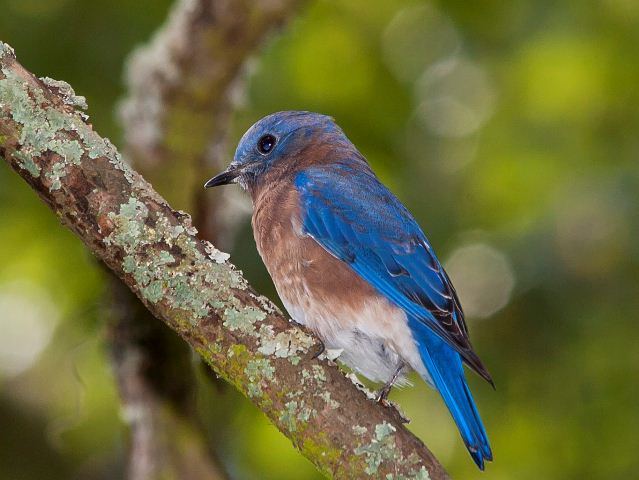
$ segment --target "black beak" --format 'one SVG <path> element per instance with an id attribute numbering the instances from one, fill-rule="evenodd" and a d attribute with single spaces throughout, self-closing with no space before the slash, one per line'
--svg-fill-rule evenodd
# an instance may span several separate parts
<path id="1" fill-rule="evenodd" d="M 217 175 L 209 180 L 204 184 L 204 188 L 209 188 L 234 183 L 234 181 L 241 173 L 240 169 L 233 170 L 229 169 Z"/>

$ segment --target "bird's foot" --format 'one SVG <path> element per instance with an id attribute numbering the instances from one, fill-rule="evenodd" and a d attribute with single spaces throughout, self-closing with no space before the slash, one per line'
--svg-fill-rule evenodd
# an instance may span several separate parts
<path id="1" fill-rule="evenodd" d="M 319 344 L 318 349 L 312 356 L 311 358 L 314 359 L 316 359 L 326 351 L 326 347 L 323 341 L 319 340 Z"/>
<path id="2" fill-rule="evenodd" d="M 406 365 L 402 360 L 392 376 L 386 384 L 378 391 L 377 396 L 377 402 L 386 406 L 390 405 L 387 399 L 392 387 L 397 379 L 401 374 Z"/>
<path id="3" fill-rule="evenodd" d="M 340 349 L 334 349 L 326 348 L 322 355 L 324 359 L 325 358 L 331 361 L 335 361 L 343 352 L 343 349 L 339 348 Z"/>
<path id="4" fill-rule="evenodd" d="M 389 395 L 392 388 L 393 383 L 391 382 L 387 382 L 376 394 L 376 401 L 381 404 L 385 406 L 390 406 L 390 402 L 388 400 L 388 395 Z"/>

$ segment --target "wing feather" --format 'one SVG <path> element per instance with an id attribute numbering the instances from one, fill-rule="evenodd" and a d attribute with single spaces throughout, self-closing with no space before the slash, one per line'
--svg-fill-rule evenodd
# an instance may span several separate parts
<path id="1" fill-rule="evenodd" d="M 356 272 L 390 300 L 429 328 L 458 352 L 466 363 L 483 378 L 493 385 L 491 377 L 472 348 L 460 303 L 448 276 L 435 255 L 426 237 L 410 213 L 388 189 L 382 185 L 369 169 L 356 169 L 345 164 L 336 163 L 331 165 L 306 169 L 296 176 L 295 185 L 300 195 L 304 231 L 332 255 L 346 263 Z"/>

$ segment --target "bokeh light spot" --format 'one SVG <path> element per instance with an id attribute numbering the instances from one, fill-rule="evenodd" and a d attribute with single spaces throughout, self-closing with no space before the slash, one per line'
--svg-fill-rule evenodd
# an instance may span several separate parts
<path id="1" fill-rule="evenodd" d="M 470 318 L 486 318 L 503 308 L 509 302 L 515 283 L 515 276 L 509 260 L 503 253 L 488 245 L 481 243 L 461 247 L 454 251 L 446 263 L 446 269 L 459 295 L 466 316 Z"/>
<path id="2" fill-rule="evenodd" d="M 417 114 L 424 124 L 432 133 L 445 137 L 464 137 L 477 131 L 490 117 L 494 111 L 495 97 L 495 92 L 484 70 L 478 65 L 468 60 L 458 57 L 452 57 L 434 64 L 426 70 L 415 87 L 419 105 L 417 110 Z"/>
<path id="3" fill-rule="evenodd" d="M 8 283 L 0 286 L 0 344 L 0 375 L 11 377 L 18 375 L 33 365 L 50 340 L 59 316 L 58 310 L 45 291 L 31 283 L 23 282 Z"/>
<path id="4" fill-rule="evenodd" d="M 436 61 L 452 55 L 460 49 L 461 43 L 458 32 L 448 17 L 442 14 L 430 4 L 422 4 L 401 9 L 390 22 L 383 35 L 383 49 L 384 59 L 398 79 L 409 82 L 416 80 L 427 67 Z"/>

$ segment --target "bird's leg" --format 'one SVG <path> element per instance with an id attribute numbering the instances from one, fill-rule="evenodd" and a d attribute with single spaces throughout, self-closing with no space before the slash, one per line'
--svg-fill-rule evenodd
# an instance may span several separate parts
<path id="1" fill-rule="evenodd" d="M 379 391 L 377 395 L 377 403 L 385 403 L 393 385 L 401 373 L 405 366 L 405 364 L 402 360 L 395 372 L 390 379 Z"/>
<path id="2" fill-rule="evenodd" d="M 323 341 L 318 339 L 319 343 L 319 347 L 317 351 L 313 354 L 312 359 L 316 359 L 326 351 L 326 347 Z"/>

